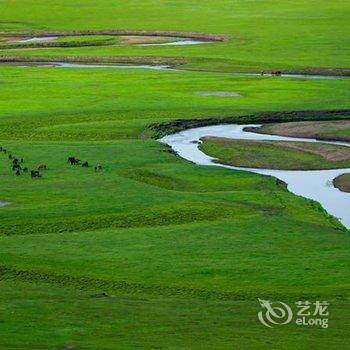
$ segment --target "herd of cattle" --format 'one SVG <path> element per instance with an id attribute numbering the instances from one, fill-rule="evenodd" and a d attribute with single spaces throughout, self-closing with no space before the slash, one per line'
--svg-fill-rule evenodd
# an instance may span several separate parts
<path id="1" fill-rule="evenodd" d="M 13 156 L 11 152 L 10 152 L 4 147 L 0 146 L 0 152 L 7 155 L 8 153 L 8 158 L 11 163 L 11 168 L 16 176 L 20 176 L 21 174 L 28 173 L 29 169 L 24 164 L 24 158 L 17 158 Z M 47 169 L 47 164 L 41 164 L 35 169 L 30 171 L 30 176 L 33 178 L 42 178 L 41 172 Z M 71 165 L 80 165 L 83 167 L 89 167 L 88 161 L 82 161 L 73 157 L 68 157 L 68 163 Z M 94 167 L 95 172 L 102 171 L 102 165 L 98 165 Z"/>
<path id="2" fill-rule="evenodd" d="M 72 165 L 80 165 L 80 163 L 82 167 L 89 167 L 89 165 L 88 161 L 86 161 L 82 162 L 81 160 L 77 159 L 74 157 L 68 157 L 68 163 L 70 163 Z M 96 171 L 100 171 L 102 170 L 102 166 L 100 165 L 98 165 L 94 167 L 95 172 Z"/>

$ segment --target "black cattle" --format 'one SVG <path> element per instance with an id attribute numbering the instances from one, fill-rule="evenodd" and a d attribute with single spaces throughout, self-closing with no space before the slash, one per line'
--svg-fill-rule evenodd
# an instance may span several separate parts
<path id="1" fill-rule="evenodd" d="M 81 162 L 80 160 L 75 158 L 76 157 L 68 157 L 68 163 L 70 163 L 72 165 L 77 165 Z"/>

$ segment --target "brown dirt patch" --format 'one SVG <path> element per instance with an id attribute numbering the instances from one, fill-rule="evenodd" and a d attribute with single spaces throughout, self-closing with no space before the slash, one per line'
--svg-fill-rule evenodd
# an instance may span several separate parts
<path id="1" fill-rule="evenodd" d="M 173 41 L 175 38 L 156 36 L 122 36 L 121 39 L 121 43 L 129 45 L 144 44 L 162 43 L 164 42 Z"/>
<path id="2" fill-rule="evenodd" d="M 344 161 L 350 159 L 350 147 L 324 144 L 312 144 L 293 142 L 282 142 L 281 144 L 287 148 L 294 149 L 322 156 L 325 159 L 331 161 Z"/>
<path id="3" fill-rule="evenodd" d="M 350 129 L 350 120 L 341 120 L 337 121 L 313 121 L 295 122 L 272 124 L 265 125 L 260 128 L 247 128 L 244 130 L 264 134 L 271 134 L 290 137 L 294 137 L 313 138 L 321 140 L 350 141 L 350 137 L 345 136 L 329 135 L 321 135 L 325 133 L 330 130 L 339 129 Z"/>
<path id="4" fill-rule="evenodd" d="M 140 36 L 163 37 L 170 37 L 187 38 L 200 40 L 215 41 L 226 41 L 228 40 L 227 36 L 220 34 L 201 33 L 191 32 L 162 31 L 158 31 L 116 30 L 83 30 L 81 31 L 66 31 L 58 32 L 60 31 L 40 32 L 6 32 L 0 33 L 1 36 L 23 37 L 34 36 L 65 36 L 98 35 L 104 35 L 127 36 Z"/>
<path id="5" fill-rule="evenodd" d="M 345 192 L 350 193 L 350 174 L 348 173 L 344 174 L 343 174 L 334 179 L 333 182 L 334 186 L 343 192 Z"/>

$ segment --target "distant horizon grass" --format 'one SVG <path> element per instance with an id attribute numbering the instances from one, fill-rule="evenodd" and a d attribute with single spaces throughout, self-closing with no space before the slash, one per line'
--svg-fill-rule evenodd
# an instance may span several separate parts
<path id="1" fill-rule="evenodd" d="M 27 55 L 35 54 L 52 55 L 132 56 L 150 56 L 183 57 L 190 59 L 189 67 L 205 69 L 231 70 L 298 69 L 311 67 L 322 68 L 349 68 L 349 50 L 346 40 L 350 33 L 350 29 L 347 20 L 350 14 L 350 7 L 342 1 L 312 1 L 298 0 L 293 2 L 268 0 L 260 1 L 235 1 L 221 0 L 213 5 L 210 0 L 185 2 L 179 1 L 175 3 L 147 0 L 136 6 L 130 1 L 124 1 L 117 4 L 110 0 L 99 1 L 98 7 L 92 0 L 75 2 L 74 9 L 67 0 L 58 3 L 54 1 L 38 1 L 28 0 L 26 4 L 27 11 L 22 11 L 22 4 L 17 1 L 4 3 L 0 25 L 0 29 L 4 31 L 90 30 L 99 29 L 146 30 L 154 30 L 210 33 L 228 35 L 229 42 L 180 47 L 102 47 L 46 49 L 4 52 L 0 54 Z M 48 13 L 47 8 L 55 8 L 54 13 Z"/>

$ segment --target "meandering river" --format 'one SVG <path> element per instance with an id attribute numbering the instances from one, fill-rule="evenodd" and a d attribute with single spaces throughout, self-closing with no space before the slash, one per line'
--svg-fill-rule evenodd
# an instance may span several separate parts
<path id="1" fill-rule="evenodd" d="M 189 38 L 185 39 L 173 37 L 168 37 L 169 41 L 162 42 L 146 43 L 134 44 L 130 44 L 130 46 L 179 46 L 198 45 L 214 43 L 220 42 L 215 40 L 209 40 L 205 41 L 201 40 L 196 40 Z M 39 36 L 35 37 L 31 37 L 23 39 L 17 40 L 18 43 L 33 43 L 38 42 L 53 41 L 57 40 L 60 36 Z M 120 35 L 108 35 L 110 36 L 121 37 Z M 115 44 L 116 46 L 120 46 L 120 44 Z M 126 45 L 125 43 L 121 45 Z"/>
<path id="2" fill-rule="evenodd" d="M 350 172 L 350 168 L 341 169 L 319 170 L 281 170 L 269 169 L 247 168 L 225 165 L 214 162 L 215 158 L 208 156 L 197 147 L 201 137 L 208 136 L 222 137 L 235 139 L 252 140 L 292 141 L 313 142 L 335 144 L 350 147 L 350 143 L 325 141 L 319 141 L 314 139 L 296 138 L 273 135 L 253 133 L 244 131 L 243 128 L 250 126 L 258 127 L 262 125 L 247 125 L 228 124 L 195 128 L 168 135 L 158 141 L 167 144 L 180 156 L 199 165 L 213 166 L 217 166 L 235 170 L 242 170 L 260 174 L 273 176 L 287 183 L 289 191 L 293 193 L 319 202 L 328 213 L 338 218 L 345 227 L 350 228 L 350 194 L 342 192 L 333 186 L 333 179 L 343 173 Z"/>
<path id="3" fill-rule="evenodd" d="M 37 62 L 27 62 L 23 61 L 13 62 L 8 62 L 4 61 L 0 63 L 6 65 L 25 66 L 51 67 L 68 68 L 80 68 L 85 69 L 94 68 L 129 69 L 148 69 L 152 70 L 173 71 L 178 71 L 185 72 L 192 71 L 189 69 L 183 69 L 167 65 L 143 64 L 112 64 L 114 63 L 107 64 L 89 63 L 63 62 L 55 61 L 49 62 L 51 61 L 43 62 L 45 61 Z M 295 74 L 284 73 L 275 77 L 289 78 L 314 79 L 348 79 L 350 76 L 329 75 L 307 74 Z M 246 76 L 269 77 L 274 77 L 272 74 L 266 73 L 263 74 L 259 73 L 250 73 L 228 72 L 212 72 L 210 73 L 225 74 L 230 74 L 236 76 Z"/>

